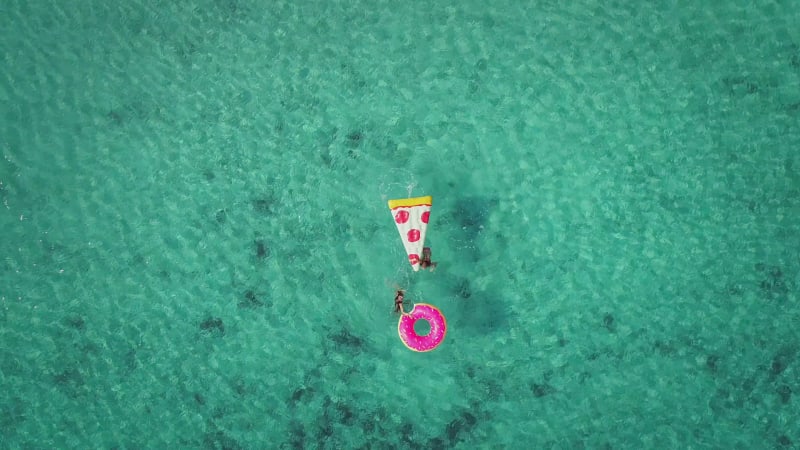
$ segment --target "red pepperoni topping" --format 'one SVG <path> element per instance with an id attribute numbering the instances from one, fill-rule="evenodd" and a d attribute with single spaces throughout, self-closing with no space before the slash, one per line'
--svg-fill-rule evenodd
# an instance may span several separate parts
<path id="1" fill-rule="evenodd" d="M 406 210 L 399 210 L 395 215 L 395 219 L 396 223 L 401 224 L 405 223 L 408 221 L 409 217 L 409 212 Z"/>

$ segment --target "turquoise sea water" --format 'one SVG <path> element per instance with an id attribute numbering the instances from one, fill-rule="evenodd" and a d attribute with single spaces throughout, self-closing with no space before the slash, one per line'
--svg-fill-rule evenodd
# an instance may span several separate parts
<path id="1" fill-rule="evenodd" d="M 6 449 L 268 449 L 524 449 L 741 449 L 800 448 L 800 2 L 546 1 L 449 2 L 193 0 L 189 1 L 75 2 L 5 0 L 0 6 L 0 448 Z M 434 197 L 428 240 L 439 266 L 435 272 L 411 272 L 385 200 L 429 193 Z M 432 353 L 413 353 L 400 343 L 392 310 L 393 285 L 405 286 L 409 300 L 436 304 L 449 320 L 446 341 Z"/>

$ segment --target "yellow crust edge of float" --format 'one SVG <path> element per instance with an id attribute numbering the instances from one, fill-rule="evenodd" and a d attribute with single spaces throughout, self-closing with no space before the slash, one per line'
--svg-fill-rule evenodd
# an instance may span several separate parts
<path id="1" fill-rule="evenodd" d="M 426 205 L 427 206 L 432 206 L 432 196 L 422 196 L 424 197 L 419 197 L 403 199 L 397 199 L 389 200 L 388 203 L 389 209 L 394 209 L 400 207 L 409 207 Z"/>
<path id="2" fill-rule="evenodd" d="M 407 313 L 403 313 L 398 321 L 397 331 L 401 341 L 409 350 L 420 353 L 428 352 L 434 350 L 443 343 L 447 333 L 447 323 L 446 318 L 436 306 L 430 304 L 422 303 L 415 303 L 411 311 Z M 403 315 L 411 315 L 417 305 L 427 306 L 432 308 L 439 312 L 439 313 L 442 318 L 444 329 L 442 336 L 442 339 L 437 346 L 432 348 L 428 350 L 421 351 L 413 348 L 408 345 L 403 339 L 400 331 L 400 327 Z"/>

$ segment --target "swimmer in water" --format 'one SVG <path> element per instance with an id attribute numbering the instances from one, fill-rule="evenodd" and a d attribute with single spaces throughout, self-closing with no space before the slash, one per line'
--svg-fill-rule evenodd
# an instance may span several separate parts
<path id="1" fill-rule="evenodd" d="M 420 263 L 420 268 L 425 269 L 430 268 L 431 272 L 435 270 L 437 263 L 431 261 L 431 251 L 430 247 L 423 247 L 422 257 Z"/>
<path id="2" fill-rule="evenodd" d="M 398 312 L 402 314 L 405 314 L 404 309 L 403 311 L 404 293 L 405 291 L 401 289 L 397 289 L 395 298 L 394 299 L 394 312 Z"/>

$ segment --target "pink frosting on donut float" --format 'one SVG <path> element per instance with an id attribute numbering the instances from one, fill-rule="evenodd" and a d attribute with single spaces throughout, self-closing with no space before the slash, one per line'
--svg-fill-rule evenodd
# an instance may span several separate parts
<path id="1" fill-rule="evenodd" d="M 446 322 L 445 318 L 438 308 L 428 304 L 420 303 L 415 304 L 411 312 L 401 316 L 398 326 L 398 332 L 401 339 L 406 346 L 413 351 L 421 352 L 425 352 L 435 349 L 443 340 L 446 333 Z M 425 320 L 429 322 L 430 326 L 430 331 L 427 335 L 421 336 L 414 331 L 414 324 L 419 320 Z"/>

